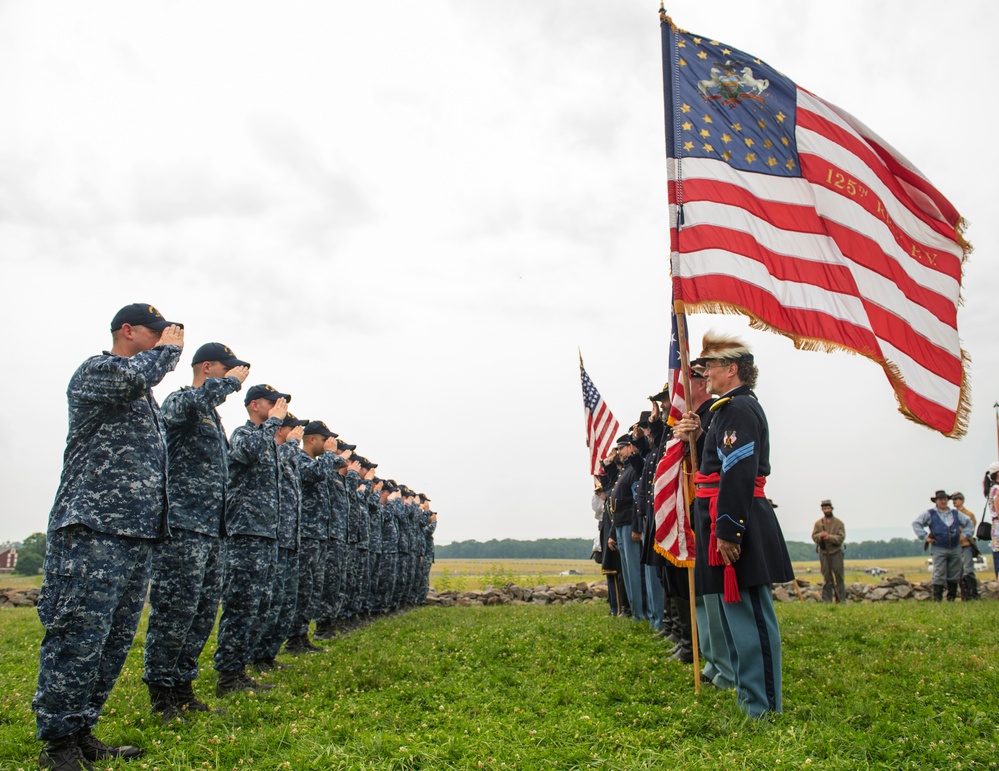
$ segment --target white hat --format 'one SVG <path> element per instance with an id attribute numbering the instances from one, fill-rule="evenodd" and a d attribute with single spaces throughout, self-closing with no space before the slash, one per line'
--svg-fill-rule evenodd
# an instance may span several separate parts
<path id="1" fill-rule="evenodd" d="M 999 461 L 991 463 L 988 467 L 987 474 L 993 474 L 999 471 Z"/>

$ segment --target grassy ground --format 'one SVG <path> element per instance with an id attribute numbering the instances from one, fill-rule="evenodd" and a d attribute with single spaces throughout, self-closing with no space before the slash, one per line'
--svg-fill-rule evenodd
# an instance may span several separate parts
<path id="1" fill-rule="evenodd" d="M 259 695 L 243 694 L 226 699 L 229 712 L 164 723 L 151 717 L 141 677 L 142 630 L 100 723 L 98 735 L 108 740 L 141 744 L 148 752 L 140 762 L 107 766 L 138 771 L 176 769 L 473 769 L 482 768 L 561 769 L 728 768 L 916 769 L 999 768 L 996 735 L 999 712 L 996 631 L 999 626 L 999 602 L 968 604 L 891 603 L 836 606 L 791 603 L 778 606 L 784 644 L 784 713 L 759 723 L 743 718 L 731 694 L 708 687 L 695 697 L 690 667 L 665 659 L 664 648 L 637 622 L 607 617 L 607 605 L 427 608 L 379 621 L 349 637 L 330 642 L 327 653 L 290 660 L 291 667 L 269 678 L 279 688 Z M 33 609 L 0 610 L 0 769 L 33 769 L 37 755 L 30 701 L 34 689 L 41 628 Z M 207 653 L 197 691 L 207 698 L 216 680 Z"/>

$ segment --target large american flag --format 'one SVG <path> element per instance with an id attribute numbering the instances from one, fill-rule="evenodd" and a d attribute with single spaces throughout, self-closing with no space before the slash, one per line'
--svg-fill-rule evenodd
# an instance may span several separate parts
<path id="1" fill-rule="evenodd" d="M 685 443 L 675 438 L 669 438 L 666 443 L 656 468 L 654 480 L 655 549 L 675 565 L 686 567 L 693 565 L 695 553 L 693 533 L 689 522 L 684 472 L 689 463 L 685 453 Z M 668 377 L 671 398 L 668 422 L 672 426 L 686 410 L 678 337 L 678 321 L 674 310 L 671 314 L 671 336 L 668 357 L 669 370 Z"/>
<path id="2" fill-rule="evenodd" d="M 580 368 L 586 427 L 586 443 L 590 451 L 590 474 L 597 475 L 601 470 L 601 461 L 608 453 L 616 438 L 620 427 L 618 422 L 592 382 L 585 369 L 580 355 Z"/>
<path id="3" fill-rule="evenodd" d="M 889 379 L 903 415 L 955 438 L 965 433 L 969 407 L 969 387 L 956 323 L 963 261 L 970 247 L 962 236 L 963 222 L 955 209 L 911 163 L 856 118 L 802 88 L 759 59 L 713 39 L 677 30 L 667 18 L 663 26 L 663 41 L 674 298 L 689 312 L 738 312 L 749 316 L 757 327 L 785 334 L 801 349 L 848 349 L 879 363 Z"/>

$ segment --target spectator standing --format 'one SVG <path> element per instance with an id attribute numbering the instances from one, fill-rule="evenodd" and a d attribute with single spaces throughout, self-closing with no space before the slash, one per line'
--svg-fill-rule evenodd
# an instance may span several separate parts
<path id="1" fill-rule="evenodd" d="M 823 516 L 814 523 L 812 538 L 819 556 L 823 579 L 822 602 L 844 602 L 844 561 L 843 544 L 845 540 L 845 524 L 834 516 L 831 500 L 822 500 L 820 506 Z"/>

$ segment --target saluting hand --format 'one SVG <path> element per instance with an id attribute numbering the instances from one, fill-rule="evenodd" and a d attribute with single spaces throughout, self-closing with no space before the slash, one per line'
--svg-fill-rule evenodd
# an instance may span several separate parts
<path id="1" fill-rule="evenodd" d="M 174 345 L 183 348 L 184 342 L 184 329 L 178 325 L 171 325 L 162 330 L 160 337 L 158 341 L 158 345 Z"/>
<path id="2" fill-rule="evenodd" d="M 282 397 L 277 399 L 274 406 L 268 412 L 268 417 L 273 418 L 275 417 L 282 420 L 286 417 L 288 411 L 287 400 Z"/>
<path id="3" fill-rule="evenodd" d="M 300 442 L 304 439 L 304 426 L 295 426 L 289 433 L 287 439 L 289 440 L 294 439 Z"/>
<path id="4" fill-rule="evenodd" d="M 361 467 L 360 462 L 356 460 L 350 460 L 347 465 L 348 471 L 353 471 L 360 474 Z"/>
<path id="5" fill-rule="evenodd" d="M 325 441 L 323 446 L 325 451 L 331 452 L 335 453 L 337 449 L 337 441 L 335 437 L 327 437 Z"/>
<path id="6" fill-rule="evenodd" d="M 241 384 L 245 383 L 249 373 L 249 367 L 245 366 L 237 366 L 227 371 L 226 376 L 235 377 Z"/>

